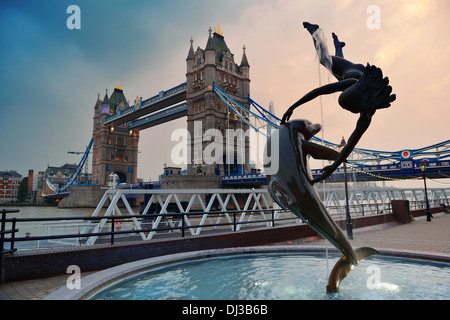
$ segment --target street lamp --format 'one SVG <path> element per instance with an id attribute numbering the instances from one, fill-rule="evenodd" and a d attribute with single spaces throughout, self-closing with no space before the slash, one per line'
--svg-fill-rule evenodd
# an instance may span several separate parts
<path id="1" fill-rule="evenodd" d="M 348 239 L 353 239 L 352 226 L 351 218 L 350 214 L 348 196 L 347 175 L 346 164 L 347 160 L 345 159 L 344 163 L 343 161 L 344 175 L 345 195 L 345 199 L 346 217 L 346 221 L 347 235 Z M 347 144 L 343 136 L 341 142 L 338 147 L 340 152 L 341 152 L 344 147 Z"/>
<path id="2" fill-rule="evenodd" d="M 431 217 L 432 217 L 430 210 L 429 202 L 427 193 L 426 176 L 425 174 L 427 166 L 425 161 L 423 161 L 420 163 L 420 167 L 422 172 L 422 176 L 424 181 L 425 193 L 426 205 L 426 209 L 427 221 L 431 221 Z"/>

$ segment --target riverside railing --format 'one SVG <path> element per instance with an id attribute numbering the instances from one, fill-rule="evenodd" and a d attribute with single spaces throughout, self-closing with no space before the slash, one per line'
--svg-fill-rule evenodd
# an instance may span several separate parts
<path id="1" fill-rule="evenodd" d="M 0 239 L 0 283 L 2 280 L 2 261 L 3 255 L 15 252 L 17 250 L 14 246 L 15 237 L 15 233 L 19 231 L 16 228 L 16 218 L 11 219 L 12 228 L 8 230 L 6 228 L 6 221 L 7 223 L 6 214 L 9 213 L 16 213 L 20 210 L 11 210 L 1 209 L 1 216 Z M 4 247 L 4 242 L 10 242 L 11 244 L 10 249 L 6 250 Z M 6 239 L 5 234 L 11 234 L 11 239 Z"/>
<path id="2" fill-rule="evenodd" d="M 110 243 L 114 244 L 116 240 L 151 240 L 154 236 L 158 238 L 179 237 L 185 237 L 186 230 L 192 237 L 203 233 L 238 231 L 243 227 L 254 227 L 259 224 L 265 227 L 272 227 L 276 224 L 287 223 L 298 223 L 302 221 L 289 212 L 275 208 L 265 208 L 255 205 L 251 208 L 248 196 L 245 209 L 225 210 L 228 200 L 223 201 L 218 197 L 222 210 L 209 210 L 213 202 L 213 197 L 202 205 L 208 210 L 188 212 L 168 212 L 169 199 L 159 199 L 161 212 L 157 213 L 137 214 L 130 210 L 128 214 L 122 214 L 116 204 L 110 211 L 110 215 L 102 215 L 99 210 L 96 215 L 83 217 L 22 218 L 7 218 L 6 214 L 20 210 L 0 210 L 1 218 L 1 234 L 0 243 L 1 255 L 11 253 L 19 249 L 34 249 L 46 247 L 78 246 L 94 244 L 99 236 L 97 243 Z M 384 214 L 392 212 L 391 202 L 364 203 L 356 201 L 349 205 L 352 218 L 362 216 Z M 328 205 L 327 209 L 334 220 L 343 219 L 343 204 L 336 206 Z M 449 200 L 446 195 L 437 197 L 434 206 L 449 206 Z M 425 201 L 410 201 L 410 210 L 423 209 L 425 205 Z M 30 224 L 34 224 L 32 228 L 37 228 L 38 232 L 27 232 Z M 253 200 L 264 199 L 262 195 L 252 194 Z M 5 243 L 10 243 L 10 247 L 5 249 Z M 59 233 L 53 230 L 58 229 Z M 178 198 L 174 196 L 178 203 Z"/>
<path id="3" fill-rule="evenodd" d="M 144 233 L 146 240 L 166 238 L 186 238 L 186 231 L 204 229 L 201 233 L 210 233 L 233 232 L 248 228 L 259 226 L 268 227 L 273 227 L 277 225 L 303 222 L 290 212 L 279 209 L 259 209 L 257 210 L 241 210 L 198 212 L 194 212 L 124 215 L 72 217 L 8 218 L 5 213 L 19 212 L 19 210 L 2 210 L 0 247 L 3 255 L 23 249 L 36 249 L 41 248 L 88 245 L 87 240 L 91 237 L 101 237 L 96 243 L 108 243 L 113 244 L 117 241 L 142 240 L 137 234 Z M 359 206 L 350 206 L 352 217 L 386 214 L 391 212 L 390 205 L 378 204 L 372 204 L 369 210 L 355 213 Z M 202 223 L 201 218 L 207 213 L 210 219 L 216 219 L 217 223 Z M 43 223 L 34 227 L 37 231 L 37 235 L 28 232 L 30 223 Z M 100 232 L 92 232 L 101 220 L 107 221 Z M 246 214 L 250 217 L 255 213 L 259 214 L 243 222 L 239 218 L 242 214 Z M 138 219 L 140 228 L 128 228 L 133 225 L 133 219 Z M 417 202 L 412 206 L 418 209 L 424 208 L 423 202 Z M 342 218 L 340 214 L 331 214 L 334 219 Z M 261 219 L 261 211 L 267 213 L 265 218 Z M 200 232 L 196 233 L 187 232 L 191 235 L 200 235 Z M 26 235 L 18 236 L 19 230 Z M 159 224 L 154 224 L 157 219 L 161 220 Z M 5 250 L 5 243 L 11 244 Z M 53 232 L 52 229 L 58 229 L 58 233 Z M 224 219 L 226 214 L 231 219 Z M 9 239 L 4 235 L 10 234 Z M 6 230 L 7 223 L 10 229 Z M 196 220 L 199 223 L 193 224 Z M 149 237 L 151 233 L 154 237 Z"/>
<path id="4" fill-rule="evenodd" d="M 147 235 L 158 232 L 159 235 L 171 238 L 182 238 L 186 237 L 186 230 L 200 227 L 211 233 L 234 232 L 239 230 L 238 226 L 242 226 L 251 227 L 261 223 L 265 227 L 275 227 L 277 224 L 288 221 L 294 222 L 299 220 L 295 216 L 291 215 L 280 216 L 280 210 L 274 209 L 257 210 L 258 213 L 265 212 L 269 218 L 243 221 L 239 221 L 238 216 L 244 213 L 251 214 L 256 212 L 254 210 L 240 211 L 225 211 L 169 213 L 141 215 L 99 216 L 73 217 L 29 218 L 16 218 L 8 219 L 2 216 L 2 228 L 8 223 L 13 223 L 13 229 L 5 231 L 5 233 L 11 233 L 11 238 L 5 238 L 2 232 L 2 244 L 10 242 L 10 249 L 2 252 L 6 254 L 18 251 L 14 244 L 28 242 L 40 242 L 52 240 L 73 239 L 78 240 L 71 244 L 81 246 L 86 244 L 88 238 L 94 236 L 99 237 L 99 243 L 110 243 L 112 246 L 117 240 L 124 241 L 141 240 L 138 234 L 143 233 Z M 84 222 L 78 232 L 65 234 L 44 235 L 32 236 L 30 235 L 19 237 L 14 236 L 19 230 L 20 223 L 41 222 L 57 222 L 83 221 Z M 201 217 L 206 213 L 212 217 L 226 214 L 233 219 L 223 222 L 192 225 L 194 224 L 187 225 L 185 221 L 196 221 L 192 218 L 196 216 Z M 135 219 L 141 220 L 141 229 L 132 228 L 127 230 L 122 229 L 123 224 L 133 221 Z M 90 221 L 99 221 L 106 220 L 105 227 L 99 232 L 90 232 L 98 224 L 89 224 Z M 166 225 L 159 224 L 157 228 L 152 228 L 152 222 L 159 218 L 167 221 Z M 47 247 L 58 247 L 58 244 L 44 246 Z"/>

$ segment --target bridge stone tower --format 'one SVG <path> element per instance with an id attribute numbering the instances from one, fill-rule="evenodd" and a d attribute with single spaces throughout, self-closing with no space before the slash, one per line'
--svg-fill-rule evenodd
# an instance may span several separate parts
<path id="1" fill-rule="evenodd" d="M 187 114 L 187 126 L 191 139 L 190 144 L 191 158 L 188 162 L 187 175 L 200 175 L 215 176 L 250 173 L 249 158 L 249 139 L 242 140 L 228 135 L 229 142 L 227 150 L 227 133 L 234 132 L 240 129 L 247 133 L 248 125 L 230 112 L 226 105 L 213 90 L 213 83 L 229 96 L 236 102 L 249 109 L 248 97 L 250 93 L 250 77 L 249 72 L 250 66 L 247 59 L 244 45 L 242 58 L 239 66 L 235 61 L 234 55 L 227 46 L 222 32 L 218 26 L 214 33 L 209 28 L 209 36 L 205 49 L 198 48 L 194 51 L 193 41 L 191 38 L 191 44 L 187 58 L 187 96 L 186 100 L 188 109 Z M 205 158 L 205 149 L 213 141 L 224 146 L 214 151 L 223 150 L 223 156 L 213 155 L 216 161 L 212 163 Z M 209 129 L 215 129 L 221 134 L 222 138 L 205 138 L 204 132 Z"/>
<path id="2" fill-rule="evenodd" d="M 101 186 L 107 186 L 109 177 L 112 172 L 119 176 L 119 183 L 137 183 L 137 177 L 138 149 L 139 134 L 139 130 L 128 130 L 126 124 L 113 127 L 104 124 L 106 117 L 111 114 L 129 107 L 129 103 L 126 99 L 119 81 L 115 87 L 111 97 L 108 98 L 107 90 L 103 100 L 100 100 L 100 93 L 95 105 L 94 110 L 93 139 L 94 137 L 93 150 L 92 173 L 92 182 Z"/>

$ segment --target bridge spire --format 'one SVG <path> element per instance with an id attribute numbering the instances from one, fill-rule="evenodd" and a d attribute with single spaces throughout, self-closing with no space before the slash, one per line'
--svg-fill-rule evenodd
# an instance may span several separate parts
<path id="1" fill-rule="evenodd" d="M 187 60 L 192 60 L 196 57 L 195 56 L 193 45 L 193 38 L 191 38 L 190 43 L 191 43 L 188 55 Z"/>
<path id="2" fill-rule="evenodd" d="M 205 51 L 214 50 L 214 46 L 211 34 L 212 34 L 212 28 L 210 27 L 208 31 L 209 31 L 209 35 L 206 47 L 205 46 Z"/>
<path id="3" fill-rule="evenodd" d="M 240 67 L 250 67 L 246 54 L 246 47 L 244 44 L 243 49 L 243 54 Z"/>
<path id="4" fill-rule="evenodd" d="M 105 90 L 105 95 L 103 100 L 103 104 L 109 104 L 108 91 L 107 87 Z"/>

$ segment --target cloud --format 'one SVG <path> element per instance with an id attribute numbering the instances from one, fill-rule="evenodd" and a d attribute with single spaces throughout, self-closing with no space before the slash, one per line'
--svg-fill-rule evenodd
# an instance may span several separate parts
<path id="1" fill-rule="evenodd" d="M 65 26 L 69 1 L 6 1 L 0 3 L 0 26 L 2 30 L 0 60 L 1 97 L 0 116 L 5 132 L 15 132 L 15 138 L 0 140 L 0 150 L 13 150 L 0 159 L 0 169 L 17 169 L 24 174 L 30 168 L 44 170 L 46 164 L 56 165 L 80 160 L 66 154 L 68 149 L 78 149 L 86 145 L 91 137 L 93 108 L 99 91 L 103 98 L 105 87 L 111 91 L 119 79 L 130 102 L 138 95 L 147 98 L 185 81 L 185 61 L 192 36 L 195 46 L 205 47 L 209 28 L 220 22 L 226 41 L 239 63 L 242 55 L 242 46 L 246 45 L 250 66 L 252 98 L 265 107 L 273 99 L 277 115 L 281 116 L 286 108 L 311 89 L 335 79 L 318 64 L 310 35 L 302 28 L 301 21 L 317 22 L 324 29 L 332 53 L 331 32 L 336 32 L 346 44 L 344 55 L 353 62 L 377 64 L 390 79 L 398 100 L 388 109 L 377 112 L 369 129 L 360 141 L 359 147 L 382 150 L 396 150 L 426 146 L 448 139 L 448 100 L 450 46 L 445 33 L 450 27 L 447 17 L 450 2 L 433 0 L 376 1 L 381 10 L 381 30 L 368 30 L 366 23 L 368 15 L 365 9 L 374 2 L 369 0 L 317 1 L 269 0 L 229 1 L 171 1 L 151 2 L 107 1 L 77 1 L 82 13 L 82 30 L 70 32 Z M 336 94 L 311 102 L 295 111 L 294 116 L 322 123 L 324 127 L 324 139 L 337 142 L 343 135 L 347 138 L 355 126 L 356 118 L 338 106 Z M 157 177 L 170 154 L 169 131 L 185 125 L 184 119 L 141 132 L 138 176 L 145 179 Z"/>

